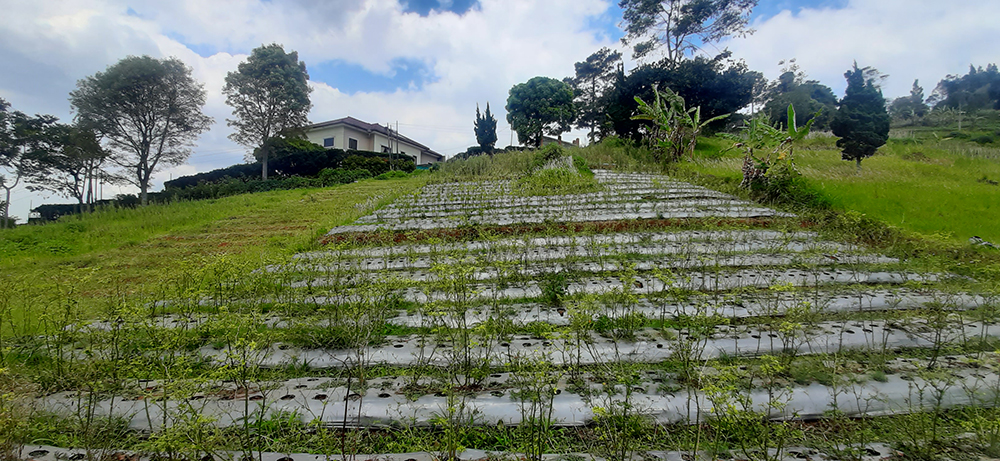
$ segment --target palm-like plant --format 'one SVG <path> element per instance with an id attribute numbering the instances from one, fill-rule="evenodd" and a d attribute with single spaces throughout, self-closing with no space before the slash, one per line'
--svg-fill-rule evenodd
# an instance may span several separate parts
<path id="1" fill-rule="evenodd" d="M 654 83 L 653 90 L 655 98 L 652 105 L 647 103 L 636 95 L 635 100 L 639 105 L 638 114 L 632 117 L 633 120 L 647 120 L 653 122 L 648 135 L 654 146 L 658 155 L 662 156 L 666 153 L 666 159 L 670 161 L 679 161 L 686 152 L 693 159 L 694 150 L 697 143 L 697 139 L 704 127 L 713 122 L 727 117 L 731 114 L 721 115 L 702 121 L 700 106 L 688 109 L 683 98 L 668 88 L 661 92 Z"/>

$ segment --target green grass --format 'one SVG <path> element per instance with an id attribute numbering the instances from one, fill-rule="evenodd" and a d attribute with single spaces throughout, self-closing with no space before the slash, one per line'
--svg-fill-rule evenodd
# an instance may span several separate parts
<path id="1" fill-rule="evenodd" d="M 105 209 L 88 215 L 68 216 L 49 224 L 0 231 L 0 292 L 19 293 L 11 300 L 0 295 L 0 304 L 28 299 L 43 300 L 73 292 L 87 311 L 102 305 L 117 296 L 148 294 L 178 279 L 208 270 L 221 261 L 252 269 L 318 245 L 318 238 L 332 227 L 348 223 L 405 193 L 415 190 L 427 180 L 425 176 L 380 181 L 370 180 L 331 188 L 290 190 L 241 195 L 212 200 L 183 202 L 129 209 Z M 17 317 L 22 309 L 14 308 L 12 313 Z"/>
<path id="2" fill-rule="evenodd" d="M 815 137 L 806 141 L 794 154 L 795 165 L 813 188 L 818 191 L 835 210 L 859 212 L 888 224 L 929 237 L 954 243 L 964 243 L 975 234 L 989 241 L 1000 242 L 1000 187 L 992 183 L 1000 180 L 1000 160 L 983 156 L 967 156 L 956 152 L 981 150 L 985 148 L 958 141 L 924 143 L 893 139 L 874 156 L 863 161 L 861 173 L 857 172 L 853 162 L 842 161 L 833 137 Z M 703 175 L 711 175 L 730 184 L 738 183 L 741 177 L 742 154 L 735 150 L 723 152 L 729 142 L 719 139 L 710 139 L 700 143 L 697 161 L 680 164 L 678 168 Z"/>

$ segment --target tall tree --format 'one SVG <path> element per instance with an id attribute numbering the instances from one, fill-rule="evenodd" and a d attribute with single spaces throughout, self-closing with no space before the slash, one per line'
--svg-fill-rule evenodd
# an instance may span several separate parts
<path id="1" fill-rule="evenodd" d="M 38 149 L 35 155 L 36 169 L 28 176 L 29 190 L 48 190 L 67 197 L 76 199 L 81 209 L 89 211 L 89 205 L 96 201 L 95 184 L 97 180 L 114 181 L 118 179 L 103 172 L 102 167 L 110 154 L 102 147 L 99 140 L 93 130 L 77 125 L 54 124 L 44 134 L 46 139 L 44 149 Z"/>
<path id="2" fill-rule="evenodd" d="M 837 147 L 841 148 L 843 160 L 855 160 L 859 172 L 862 160 L 873 155 L 879 147 L 886 143 L 890 126 L 890 118 L 885 107 L 885 101 L 881 92 L 875 85 L 874 79 L 870 78 L 866 79 L 866 74 L 871 75 L 870 68 L 858 68 L 856 61 L 852 69 L 845 73 L 848 85 L 838 110 L 831 123 L 831 127 L 834 135 L 840 137 L 837 141 Z"/>
<path id="3" fill-rule="evenodd" d="M 910 95 L 897 98 L 893 100 L 889 107 L 889 112 L 892 117 L 898 120 L 911 121 L 924 117 L 929 109 L 924 98 L 923 89 L 919 84 L 918 80 L 914 80 Z"/>
<path id="4" fill-rule="evenodd" d="M 227 119 L 227 124 L 237 130 L 228 137 L 235 142 L 251 149 L 260 148 L 263 179 L 267 179 L 269 150 L 266 143 L 269 138 L 280 135 L 289 136 L 308 124 L 307 115 L 312 106 L 309 97 L 311 90 L 307 83 L 309 78 L 304 61 L 299 61 L 296 50 L 286 53 L 280 44 L 271 44 L 255 48 L 247 60 L 238 64 L 238 70 L 227 74 L 223 90 L 227 104 L 233 108 L 234 119 Z"/>
<path id="5" fill-rule="evenodd" d="M 519 142 L 526 145 L 540 146 L 544 134 L 556 136 L 568 130 L 575 117 L 575 110 L 573 102 L 573 91 L 568 84 L 555 79 L 539 76 L 511 88 L 506 106 L 507 120 L 518 135 Z"/>
<path id="6" fill-rule="evenodd" d="M 497 121 L 491 112 L 488 101 L 484 115 L 481 115 L 477 103 L 476 114 L 476 118 L 474 128 L 478 144 L 479 144 L 481 151 L 492 154 L 494 150 L 497 139 L 497 135 L 496 131 Z"/>
<path id="7" fill-rule="evenodd" d="M 607 89 L 612 85 L 621 59 L 621 53 L 605 47 L 587 57 L 585 61 L 575 63 L 575 76 L 565 80 L 573 89 L 578 113 L 576 127 L 583 129 L 589 129 L 588 137 L 595 142 L 596 132 L 607 121 L 606 112 L 602 97 Z"/>
<path id="8" fill-rule="evenodd" d="M 700 107 L 702 115 L 707 120 L 724 114 L 736 112 L 750 103 L 753 89 L 763 77 L 760 73 L 751 71 L 741 62 L 726 62 L 722 59 L 707 59 L 699 56 L 685 61 L 674 67 L 663 61 L 637 67 L 628 76 L 620 72 L 614 86 L 605 94 L 607 116 L 614 132 L 619 136 L 639 140 L 641 136 L 641 127 L 650 122 L 631 119 L 638 107 L 635 96 L 649 102 L 656 98 L 651 87 L 668 88 L 683 98 L 689 107 Z M 717 127 L 725 122 L 715 122 Z"/>
<path id="9" fill-rule="evenodd" d="M 983 109 L 1000 109 L 1000 71 L 996 64 L 989 64 L 984 68 L 971 65 L 968 74 L 963 76 L 949 75 L 940 81 L 927 102 L 937 108 L 947 108 L 971 111 Z"/>
<path id="10" fill-rule="evenodd" d="M 770 83 L 764 97 L 765 102 L 763 110 L 772 124 L 784 125 L 787 120 L 787 108 L 791 105 L 795 107 L 795 121 L 797 126 L 803 126 L 812 120 L 812 128 L 819 130 L 827 129 L 837 109 L 837 99 L 831 88 L 815 80 L 806 80 L 806 74 L 800 70 L 794 59 L 790 59 L 782 73 L 777 79 Z M 778 64 L 785 64 L 784 60 Z"/>
<path id="11" fill-rule="evenodd" d="M 626 34 L 622 39 L 623 43 L 633 45 L 633 55 L 637 60 L 660 48 L 665 49 L 666 60 L 672 66 L 683 60 L 685 55 L 698 48 L 696 43 L 705 44 L 716 43 L 730 36 L 744 36 L 753 32 L 748 26 L 750 13 L 759 0 L 620 0 L 619 5 L 623 10 L 622 26 Z"/>
<path id="12" fill-rule="evenodd" d="M 129 56 L 101 72 L 77 81 L 77 89 L 70 93 L 71 105 L 77 113 L 77 122 L 94 129 L 105 141 L 112 162 L 125 170 L 121 178 L 140 188 L 140 200 L 143 205 L 148 204 L 148 192 L 152 175 L 163 166 L 183 164 L 190 155 L 192 142 L 213 123 L 213 119 L 201 113 L 207 96 L 203 86 L 192 78 L 190 68 L 177 58 L 157 59 L 147 56 Z"/>
<path id="13" fill-rule="evenodd" d="M 57 118 L 47 115 L 38 115 L 31 117 L 19 111 L 9 111 L 10 104 L 0 98 L 0 187 L 5 193 L 5 198 L 2 202 L 3 214 L 0 218 L 0 227 L 5 228 L 9 225 L 9 205 L 12 192 L 22 181 L 36 170 L 36 160 L 38 151 L 45 148 L 44 143 L 46 139 L 44 134 L 48 128 L 56 122 Z"/>

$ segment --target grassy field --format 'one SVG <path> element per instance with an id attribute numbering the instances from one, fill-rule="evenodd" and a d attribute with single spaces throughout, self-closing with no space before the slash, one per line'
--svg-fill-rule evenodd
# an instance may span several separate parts
<path id="1" fill-rule="evenodd" d="M 133 209 L 106 209 L 87 215 L 65 217 L 57 222 L 39 226 L 24 226 L 0 232 L 0 294 L 0 305 L 41 300 L 74 299 L 85 312 L 92 312 L 114 297 L 150 295 L 181 278 L 196 277 L 220 261 L 254 268 L 315 247 L 320 236 L 332 227 L 350 222 L 404 194 L 415 190 L 426 181 L 425 175 L 405 179 L 384 181 L 369 180 L 332 188 L 279 191 L 235 196 L 212 200 L 173 203 Z M 9 309 L 16 323 L 28 306 L 19 306 Z"/>
<path id="2" fill-rule="evenodd" d="M 794 162 L 799 171 L 835 210 L 859 212 L 893 226 L 951 243 L 966 243 L 971 236 L 978 236 L 989 241 L 1000 242 L 1000 185 L 1000 156 L 992 156 L 991 148 L 955 140 L 950 141 L 893 139 L 874 156 L 863 161 L 861 172 L 857 171 L 853 162 L 843 161 L 832 136 L 815 136 L 794 152 Z M 725 150 L 732 142 L 720 139 L 709 139 L 701 143 L 696 161 L 680 164 L 679 169 L 723 179 L 730 186 L 740 183 L 742 155 L 738 150 Z"/>

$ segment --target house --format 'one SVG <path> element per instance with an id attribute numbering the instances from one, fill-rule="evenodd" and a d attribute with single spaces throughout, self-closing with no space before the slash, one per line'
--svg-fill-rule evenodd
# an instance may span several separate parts
<path id="1" fill-rule="evenodd" d="M 444 161 L 444 156 L 435 152 L 426 146 L 381 125 L 368 123 L 351 117 L 345 117 L 339 119 L 313 124 L 303 128 L 308 141 L 318 144 L 327 148 L 348 149 L 399 154 L 412 157 L 417 165 L 424 165 Z"/>

